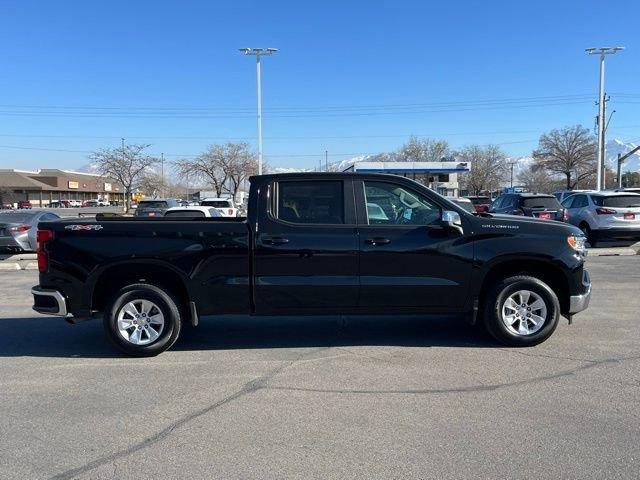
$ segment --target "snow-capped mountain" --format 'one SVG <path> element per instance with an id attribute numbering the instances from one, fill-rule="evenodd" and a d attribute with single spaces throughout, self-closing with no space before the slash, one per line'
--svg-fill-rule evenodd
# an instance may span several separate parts
<path id="1" fill-rule="evenodd" d="M 612 139 L 606 143 L 606 158 L 611 168 L 615 171 L 617 167 L 617 160 L 618 154 L 624 155 L 633 149 L 637 147 L 637 145 L 633 143 L 626 143 L 618 139 Z M 622 173 L 629 171 L 635 172 L 640 171 L 640 152 L 637 152 L 623 162 L 622 169 Z"/>

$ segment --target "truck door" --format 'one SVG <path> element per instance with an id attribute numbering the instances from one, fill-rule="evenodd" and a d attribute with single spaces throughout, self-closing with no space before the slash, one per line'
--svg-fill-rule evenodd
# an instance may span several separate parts
<path id="1" fill-rule="evenodd" d="M 427 195 L 400 182 L 377 180 L 354 181 L 358 212 L 360 260 L 360 305 L 363 310 L 386 311 L 438 310 L 449 309 L 453 311 L 465 308 L 473 260 L 472 245 L 458 232 L 444 226 L 441 222 L 442 207 Z"/>
<path id="2" fill-rule="evenodd" d="M 292 313 L 318 313 L 343 312 L 356 307 L 358 302 L 358 246 L 352 180 L 344 177 L 323 175 L 318 178 L 283 180 L 274 181 L 260 189 L 257 223 L 254 228 L 253 266 L 254 302 L 257 313 L 285 311 Z"/>

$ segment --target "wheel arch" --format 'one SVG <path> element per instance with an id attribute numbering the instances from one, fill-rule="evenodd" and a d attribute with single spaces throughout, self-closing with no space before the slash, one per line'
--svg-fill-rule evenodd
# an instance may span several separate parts
<path id="1" fill-rule="evenodd" d="M 91 311 L 103 311 L 108 303 L 119 290 L 128 285 L 138 283 L 144 283 L 157 286 L 174 296 L 179 305 L 182 317 L 195 323 L 190 306 L 192 300 L 189 293 L 187 280 L 182 273 L 177 270 L 171 265 L 165 262 L 138 260 L 115 263 L 105 267 L 94 274 L 89 282 L 89 302 Z"/>
<path id="2" fill-rule="evenodd" d="M 481 280 L 478 295 L 481 312 L 485 300 L 491 289 L 498 281 L 513 276 L 524 275 L 534 277 L 539 279 L 545 283 L 554 291 L 558 298 L 562 313 L 569 311 L 570 293 L 569 280 L 561 267 L 554 263 L 547 260 L 531 258 L 524 259 L 520 258 L 518 259 L 505 259 L 495 263 L 487 268 Z"/>

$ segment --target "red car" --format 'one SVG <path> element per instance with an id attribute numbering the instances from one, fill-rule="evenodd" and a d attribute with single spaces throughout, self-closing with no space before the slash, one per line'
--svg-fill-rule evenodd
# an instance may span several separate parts
<path id="1" fill-rule="evenodd" d="M 469 196 L 465 198 L 467 198 L 471 201 L 477 213 L 483 213 L 488 212 L 491 202 L 491 198 L 488 196 Z"/>
<path id="2" fill-rule="evenodd" d="M 20 209 L 31 209 L 32 207 L 32 205 L 30 201 L 26 200 L 21 200 L 17 202 L 17 208 Z"/>

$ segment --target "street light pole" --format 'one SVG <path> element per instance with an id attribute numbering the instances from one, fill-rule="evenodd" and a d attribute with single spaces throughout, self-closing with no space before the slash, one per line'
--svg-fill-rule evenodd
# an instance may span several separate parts
<path id="1" fill-rule="evenodd" d="M 260 63 L 261 56 L 270 56 L 276 53 L 278 49 L 272 48 L 242 48 L 238 50 L 245 55 L 252 55 L 256 57 L 257 98 L 257 122 L 258 144 L 258 174 L 262 175 L 263 158 L 262 135 L 262 102 L 261 79 L 261 61 Z"/>
<path id="2" fill-rule="evenodd" d="M 601 191 L 603 186 L 603 178 L 605 155 L 605 94 L 604 90 L 605 76 L 605 55 L 614 54 L 624 49 L 624 47 L 618 46 L 616 47 L 599 47 L 589 48 L 585 50 L 588 55 L 600 55 L 599 84 L 599 103 L 598 126 L 598 153 L 597 176 L 597 191 Z"/>

